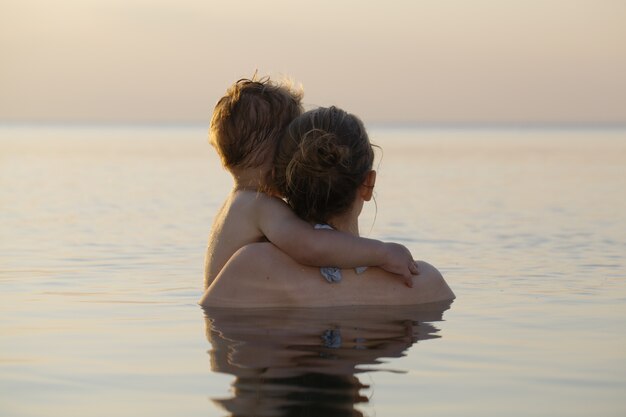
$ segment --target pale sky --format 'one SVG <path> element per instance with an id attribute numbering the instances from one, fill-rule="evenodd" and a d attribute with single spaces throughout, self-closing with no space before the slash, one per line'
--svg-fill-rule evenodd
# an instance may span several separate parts
<path id="1" fill-rule="evenodd" d="M 366 123 L 394 122 L 459 123 L 544 123 L 626 123 L 626 0 L 388 0 L 384 1 L 322 0 L 311 1 L 89 0 L 1 0 L 0 5 L 0 122 L 208 122 L 214 104 L 231 82 L 254 73 L 276 77 L 286 76 L 303 85 L 307 107 L 335 104 L 362 117 Z"/>

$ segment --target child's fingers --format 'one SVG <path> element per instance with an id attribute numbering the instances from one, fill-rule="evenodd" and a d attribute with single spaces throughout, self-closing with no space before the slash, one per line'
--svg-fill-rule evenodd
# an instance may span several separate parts
<path id="1" fill-rule="evenodd" d="M 414 275 L 418 275 L 419 273 L 418 267 L 416 262 L 414 260 L 413 262 L 409 264 L 409 271 Z"/>
<path id="2" fill-rule="evenodd" d="M 405 285 L 410 288 L 414 287 L 413 286 L 413 281 L 412 277 L 405 277 Z"/>

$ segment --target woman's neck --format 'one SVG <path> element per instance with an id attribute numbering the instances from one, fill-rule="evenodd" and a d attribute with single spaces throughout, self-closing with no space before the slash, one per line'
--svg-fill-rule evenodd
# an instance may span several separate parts
<path id="1" fill-rule="evenodd" d="M 347 214 L 332 217 L 328 222 L 334 229 L 340 231 L 354 235 L 359 237 L 358 215 L 355 215 L 351 212 L 345 213 Z"/>
<path id="2" fill-rule="evenodd" d="M 357 198 L 349 209 L 342 214 L 336 215 L 328 219 L 328 224 L 332 226 L 335 229 L 343 232 L 352 234 L 360 237 L 358 219 L 363 207 L 364 200 L 357 197 Z"/>

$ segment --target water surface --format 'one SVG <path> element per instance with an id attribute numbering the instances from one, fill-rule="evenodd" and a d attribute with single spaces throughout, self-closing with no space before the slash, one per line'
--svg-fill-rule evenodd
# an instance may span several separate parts
<path id="1" fill-rule="evenodd" d="M 624 130 L 370 129 L 372 139 L 382 147 L 375 203 L 367 205 L 360 223 L 365 236 L 405 243 L 416 256 L 438 266 L 459 298 L 448 308 L 425 314 L 394 310 L 342 312 L 301 312 L 233 317 L 199 309 L 204 249 L 212 217 L 232 183 L 206 141 L 206 127 L 2 127 L 0 131 L 0 414 L 4 416 L 127 415 L 231 415 L 255 412 L 259 415 L 293 415 L 315 402 L 318 415 L 414 416 L 585 415 L 622 416 L 626 414 L 626 269 L 626 134 Z"/>

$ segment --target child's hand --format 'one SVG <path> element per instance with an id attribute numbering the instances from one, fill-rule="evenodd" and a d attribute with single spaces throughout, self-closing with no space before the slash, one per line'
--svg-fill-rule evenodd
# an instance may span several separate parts
<path id="1" fill-rule="evenodd" d="M 385 255 L 386 262 L 379 266 L 383 269 L 389 272 L 402 276 L 404 279 L 404 283 L 409 287 L 413 287 L 413 277 L 419 274 L 416 263 L 413 258 L 409 250 L 405 246 L 394 243 L 384 243 Z"/>

